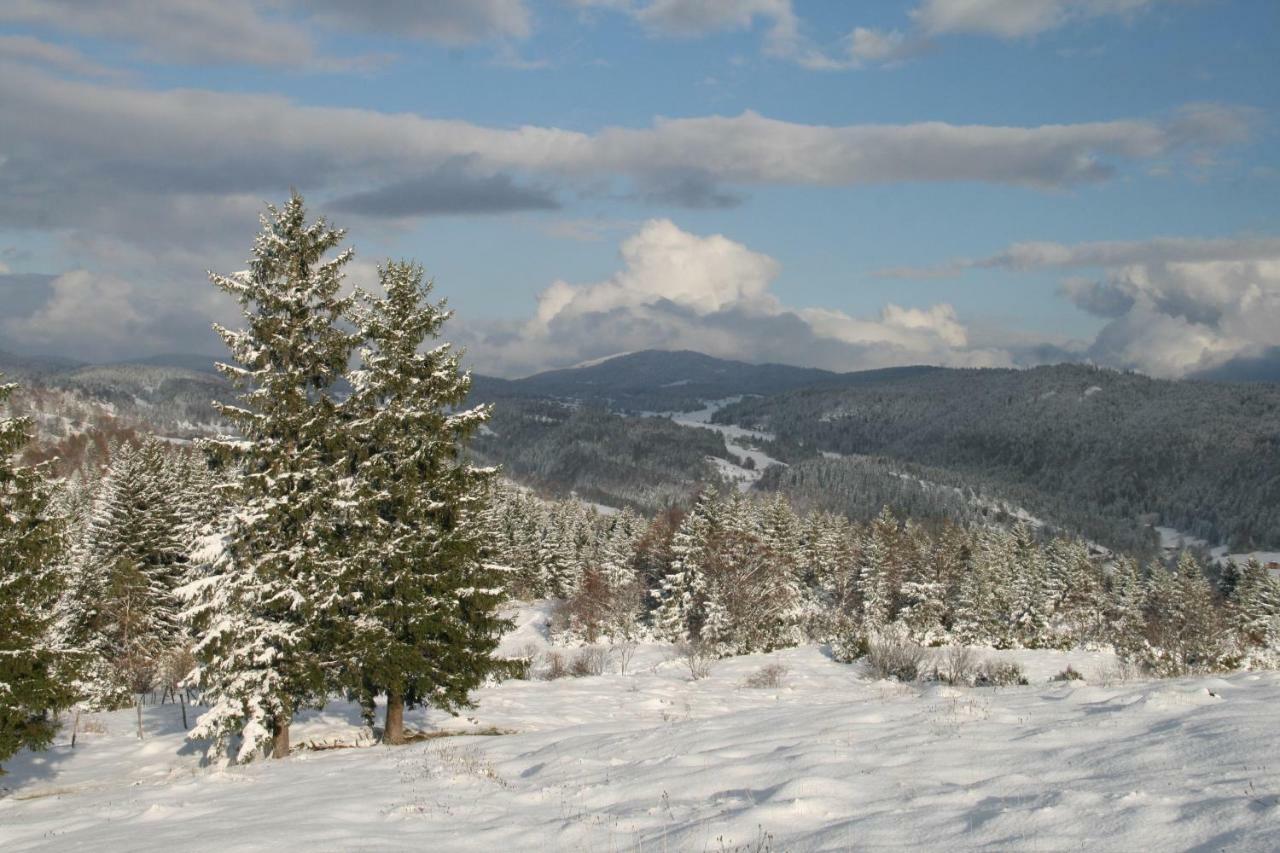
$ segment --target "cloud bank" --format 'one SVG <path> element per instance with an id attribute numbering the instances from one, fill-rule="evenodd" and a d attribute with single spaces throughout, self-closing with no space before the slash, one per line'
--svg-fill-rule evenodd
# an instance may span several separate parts
<path id="1" fill-rule="evenodd" d="M 1069 273 L 1061 282 L 1060 293 L 1078 308 L 1106 322 L 1083 356 L 1104 364 L 1137 369 L 1156 376 L 1175 377 L 1211 372 L 1235 360 L 1257 359 L 1280 344 L 1280 236 L 1245 236 L 1213 239 L 1171 237 L 1137 241 L 1104 241 L 1069 245 L 1050 242 L 1018 243 L 986 258 L 956 260 L 936 267 L 881 270 L 880 275 L 902 278 L 955 276 L 967 270 L 1002 270 L 1012 272 L 1051 270 Z"/>
<path id="2" fill-rule="evenodd" d="M 503 375 L 523 375 L 625 351 L 650 348 L 693 349 L 726 358 L 806 364 L 842 370 L 920 363 L 974 366 L 1009 365 L 1013 358 L 1008 352 L 974 345 L 951 305 L 939 304 L 921 309 L 888 304 L 877 318 L 857 318 L 837 309 L 787 306 L 772 289 L 781 270 L 776 260 L 721 235 L 695 235 L 662 218 L 648 221 L 620 245 L 620 269 L 605 280 L 583 284 L 555 281 L 539 294 L 533 316 L 523 323 L 470 326 L 468 336 L 478 369 Z"/>

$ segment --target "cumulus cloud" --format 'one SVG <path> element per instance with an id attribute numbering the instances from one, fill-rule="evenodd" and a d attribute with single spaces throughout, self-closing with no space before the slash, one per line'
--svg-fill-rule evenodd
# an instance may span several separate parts
<path id="1" fill-rule="evenodd" d="M 1021 272 L 1045 269 L 1063 271 L 1101 270 L 1095 275 L 1070 274 L 1060 284 L 1060 293 L 1079 309 L 1107 322 L 1084 354 L 1100 363 L 1138 369 L 1157 376 L 1179 376 L 1210 371 L 1234 359 L 1256 358 L 1280 344 L 1280 236 L 1244 236 L 1231 238 L 1165 237 L 1139 241 L 1106 241 L 1075 244 L 1036 242 L 1014 244 L 991 256 L 977 259 L 961 259 L 933 268 L 884 270 L 881 275 L 901 277 L 945 276 L 976 268 Z"/>
<path id="2" fill-rule="evenodd" d="M 619 351 L 650 348 L 693 349 L 724 357 L 812 364 L 843 370 L 901 364 L 1006 365 L 1012 357 L 1001 350 L 971 346 L 968 333 L 950 305 L 941 304 L 921 309 L 887 305 L 877 318 L 857 318 L 836 309 L 786 306 L 771 289 L 781 269 L 776 260 L 721 235 L 702 236 L 685 231 L 669 220 L 651 220 L 620 244 L 620 270 L 603 281 L 583 284 L 555 281 L 539 294 L 533 316 L 523 323 L 471 328 L 473 351 L 481 369 L 516 376 L 551 367 L 564 366 Z"/>

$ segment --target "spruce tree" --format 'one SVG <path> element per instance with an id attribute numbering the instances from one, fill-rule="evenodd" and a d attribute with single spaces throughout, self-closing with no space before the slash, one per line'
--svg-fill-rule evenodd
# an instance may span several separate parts
<path id="1" fill-rule="evenodd" d="M 137 444 L 117 444 L 83 522 L 84 528 L 71 557 L 71 587 L 62 607 L 62 630 L 72 643 L 88 654 L 81 691 L 89 707 L 112 708 L 128 704 L 131 696 L 152 688 L 160 658 L 167 651 L 185 644 L 185 630 L 179 619 L 181 608 L 176 592 L 185 579 L 188 540 L 184 532 L 182 494 L 170 452 L 159 440 L 149 439 Z"/>
<path id="2" fill-rule="evenodd" d="M 64 544 L 61 520 L 51 515 L 51 493 L 37 469 L 15 465 L 13 459 L 28 441 L 29 421 L 18 418 L 0 418 L 0 763 L 22 748 L 43 749 L 51 742 L 57 727 L 57 712 L 75 702 L 73 683 L 75 657 L 52 640 L 54 612 L 61 593 L 62 574 L 58 570 Z M 12 393 L 14 385 L 0 385 L 0 404 L 4 404 Z"/>
<path id="3" fill-rule="evenodd" d="M 714 488 L 706 488 L 675 531 L 670 544 L 671 562 L 652 594 L 656 604 L 652 615 L 654 627 L 659 636 L 672 642 L 696 640 L 700 637 L 706 617 L 707 590 L 706 565 L 711 557 L 712 544 L 722 527 L 719 499 Z"/>
<path id="4" fill-rule="evenodd" d="M 201 663 L 194 678 L 210 708 L 193 728 L 192 737 L 212 739 L 211 755 L 220 755 L 230 735 L 239 730 L 244 739 L 236 758 L 248 761 L 269 741 L 277 758 L 289 754 L 289 724 L 297 708 L 320 702 L 334 684 L 335 664 L 321 652 L 339 595 L 341 530 L 334 509 L 340 491 L 335 477 L 343 448 L 337 418 L 335 384 L 344 373 L 357 340 L 342 326 L 353 301 L 340 295 L 344 265 L 352 258 L 350 249 L 325 260 L 345 235 L 321 219 L 308 224 L 302 198 L 295 193 L 283 208 L 267 207 L 248 270 L 228 276 L 210 274 L 212 282 L 240 302 L 245 328 L 237 330 L 214 326 L 231 351 L 234 363 L 218 365 L 239 392 L 238 405 L 217 405 L 239 434 L 203 443 L 217 464 L 234 468 L 238 476 L 225 492 L 237 509 L 223 535 L 224 546 L 202 576 L 184 589 L 193 601 L 188 613 L 200 632 L 195 649 Z"/>
<path id="5" fill-rule="evenodd" d="M 460 355 L 447 343 L 435 343 L 451 313 L 429 300 L 431 285 L 415 263 L 389 263 L 380 269 L 383 298 L 364 297 L 354 316 L 362 339 L 361 366 L 350 374 L 353 393 L 343 408 L 345 431 L 351 454 L 341 473 L 350 534 L 343 548 L 348 555 L 342 583 L 343 640 L 355 665 L 347 674 L 349 682 L 387 693 L 384 741 L 402 743 L 404 707 L 428 705 L 452 711 L 467 705 L 470 692 L 498 667 L 491 655 L 507 623 L 496 612 L 505 595 L 506 571 L 481 559 L 485 532 L 481 526 L 493 470 L 475 467 L 462 456 L 466 441 L 489 417 L 489 407 L 462 408 L 470 388 L 470 376 L 460 370 Z"/>
<path id="6" fill-rule="evenodd" d="M 1234 627 L 1247 654 L 1273 663 L 1280 654 L 1280 584 L 1256 558 L 1250 558 L 1240 573 L 1232 595 L 1232 612 Z"/>

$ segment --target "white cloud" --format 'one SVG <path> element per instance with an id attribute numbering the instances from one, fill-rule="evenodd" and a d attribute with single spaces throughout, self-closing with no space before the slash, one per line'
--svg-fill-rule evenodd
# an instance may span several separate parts
<path id="1" fill-rule="evenodd" d="M 98 276 L 83 269 L 61 275 L 50 282 L 51 294 L 49 300 L 31 316 L 5 318 L 0 327 L 7 339 L 34 350 L 45 350 L 60 347 L 70 340 L 78 340 L 79 351 L 91 357 L 99 357 L 113 352 L 118 345 L 133 340 L 143 331 L 148 321 L 132 302 L 132 287 L 127 281 L 109 276 Z"/>
<path id="2" fill-rule="evenodd" d="M 967 34 L 983 35 L 1006 39 L 1024 38 L 1055 29 L 1074 21 L 1099 17 L 1132 15 L 1153 6 L 1158 0 L 925 0 L 909 14 L 915 23 L 926 35 Z"/>
<path id="3" fill-rule="evenodd" d="M 947 276 L 976 268 L 1022 272 L 1045 269 L 1063 271 L 1100 270 L 1100 274 L 1067 276 L 1059 291 L 1078 308 L 1107 321 L 1085 354 L 1101 363 L 1140 370 L 1158 376 L 1181 376 L 1216 367 L 1231 359 L 1252 357 L 1280 344 L 1280 236 L 1247 236 L 1231 238 L 1162 237 L 1139 241 L 1106 241 L 1071 244 L 1032 242 L 1014 244 L 996 254 L 978 259 L 960 259 L 934 268 L 885 270 L 880 274 L 899 277 Z"/>
<path id="4" fill-rule="evenodd" d="M 829 308 L 793 308 L 782 303 L 771 288 L 781 269 L 774 259 L 721 235 L 701 236 L 684 231 L 669 220 L 651 220 L 621 244 L 619 271 L 603 281 L 578 285 L 556 280 L 539 295 L 534 316 L 521 324 L 472 329 L 476 345 L 471 349 L 483 370 L 515 375 L 579 362 L 618 351 L 651 348 L 694 349 L 722 357 L 813 364 L 843 370 L 901 364 L 1010 365 L 1008 352 L 970 347 L 968 333 L 949 304 L 921 309 L 887 305 L 877 318 L 863 319 Z"/>
<path id="5" fill-rule="evenodd" d="M 1101 181 L 1127 163 L 1143 164 L 1222 143 L 1220 131 L 1177 115 L 1166 121 L 1135 119 L 1019 128 L 925 122 L 897 125 L 820 126 L 778 121 L 748 111 L 739 115 L 656 120 L 649 128 L 608 127 L 593 133 L 534 126 L 510 129 L 371 110 L 305 106 L 277 96 L 186 90 L 153 90 L 58 79 L 17 64 L 0 64 L 0 132 L 6 160 L 0 167 L 0 224 L 49 229 L 93 226 L 115 234 L 126 227 L 141 235 L 168 228 L 174 198 L 191 197 L 208 210 L 227 200 L 275 198 L 293 185 L 307 192 L 345 194 L 412 181 L 445 167 L 458 170 L 477 190 L 492 193 L 493 179 L 546 189 L 623 192 L 692 207 L 740 202 L 732 187 L 779 185 L 854 186 L 864 184 L 973 181 L 1038 188 L 1060 188 Z"/>
<path id="6" fill-rule="evenodd" d="M 316 41 L 316 30 L 372 32 L 407 39 L 455 45 L 527 37 L 532 33 L 532 16 L 523 0 L 362 0 L 358 3 L 333 0 L 167 0 L 8 0 L 0 5 L 0 22 L 34 25 L 134 45 L 147 59 L 181 63 L 239 63 L 264 66 L 338 68 L 367 64 L 370 58 L 336 59 L 321 56 Z"/>
<path id="7" fill-rule="evenodd" d="M 523 0 L 361 0 L 355 3 L 348 0 L 296 0 L 292 4 L 302 12 L 311 14 L 317 22 L 339 31 L 358 30 L 453 44 L 465 44 L 504 38 L 524 39 L 533 33 L 532 15 Z"/>
<path id="8" fill-rule="evenodd" d="M 315 47 L 309 34 L 295 23 L 264 14 L 251 0 L 223 0 L 213 3 L 202 0 L 166 0 L 161 4 L 148 0 L 10 0 L 0 5 L 0 21 L 45 26 L 86 35 L 137 44 L 148 58 L 185 62 L 226 62 L 271 65 L 306 64 L 314 59 Z"/>
<path id="9" fill-rule="evenodd" d="M 74 74 L 101 77 L 111 77 L 120 76 L 120 72 L 91 60 L 78 50 L 67 46 L 50 43 L 31 36 L 21 35 L 0 35 L 0 59 L 4 59 L 36 63 Z"/>

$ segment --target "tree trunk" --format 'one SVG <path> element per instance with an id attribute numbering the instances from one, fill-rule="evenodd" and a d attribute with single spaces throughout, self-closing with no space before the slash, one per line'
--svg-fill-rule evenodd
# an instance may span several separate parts
<path id="1" fill-rule="evenodd" d="M 393 691 L 388 691 L 384 730 L 382 741 L 387 744 L 401 744 L 405 742 L 403 723 L 404 702 L 402 695 Z"/>
<path id="2" fill-rule="evenodd" d="M 289 729 L 289 724 L 288 720 L 282 717 L 277 717 L 274 723 L 272 758 L 287 758 L 290 752 Z"/>

